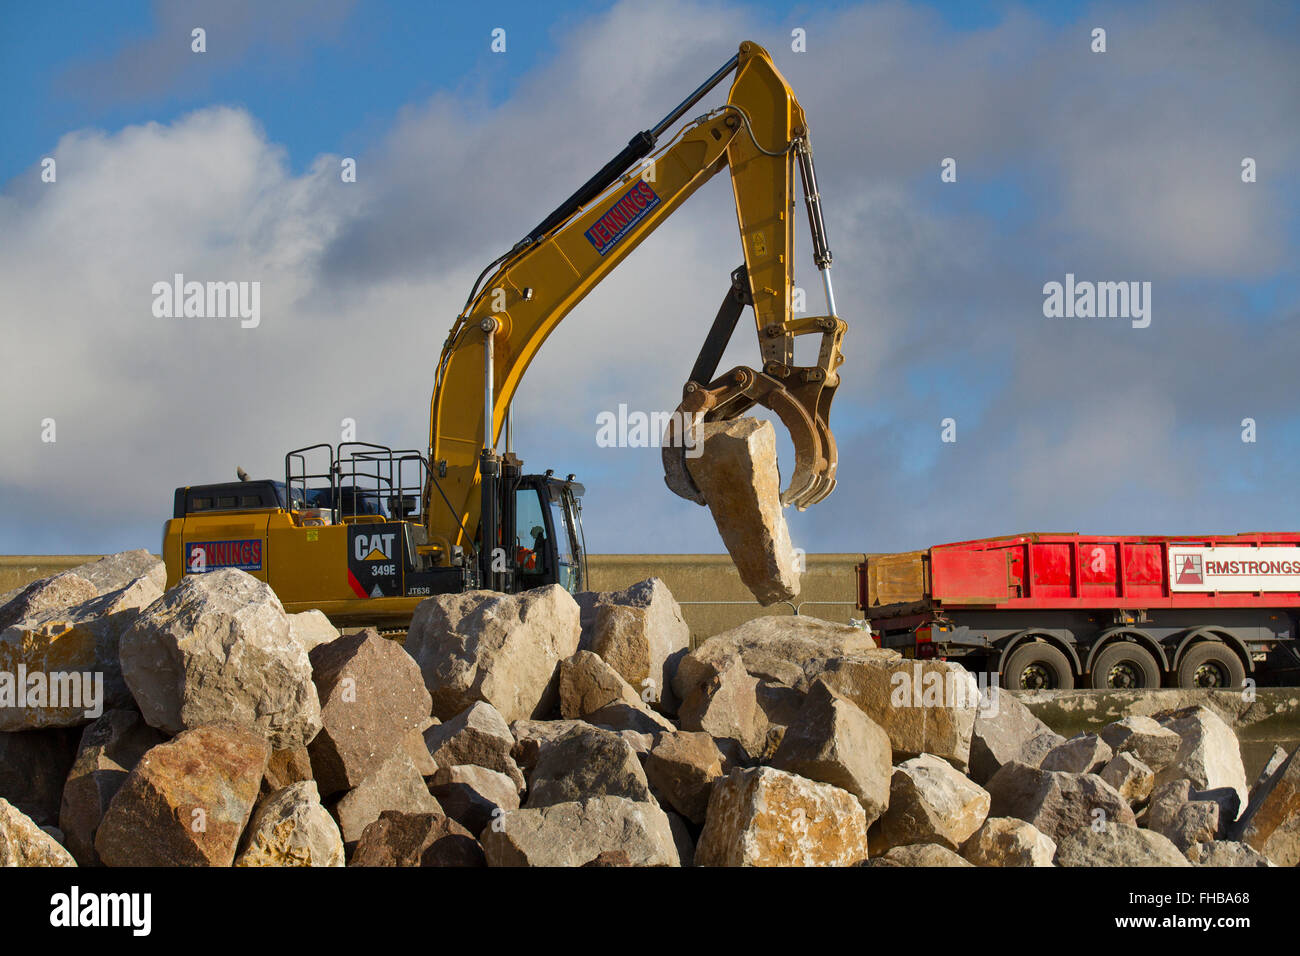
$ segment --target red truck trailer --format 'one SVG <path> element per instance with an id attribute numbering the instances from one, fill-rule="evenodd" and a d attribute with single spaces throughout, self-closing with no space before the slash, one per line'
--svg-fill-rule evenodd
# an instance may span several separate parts
<path id="1" fill-rule="evenodd" d="M 910 657 L 958 660 L 975 670 L 999 675 L 1001 686 L 1011 689 L 1068 688 L 1240 687 L 1247 678 L 1259 683 L 1294 683 L 1300 664 L 1296 649 L 1300 610 L 1300 532 L 1194 536 L 1117 536 L 1066 534 L 1026 534 L 939 545 L 921 551 L 870 556 L 858 568 L 858 602 L 881 643 Z"/>

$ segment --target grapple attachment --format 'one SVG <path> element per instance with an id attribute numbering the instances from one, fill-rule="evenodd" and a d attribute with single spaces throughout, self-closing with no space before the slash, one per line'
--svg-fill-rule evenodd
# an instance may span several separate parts
<path id="1" fill-rule="evenodd" d="M 787 428 L 795 448 L 795 463 L 790 483 L 782 493 L 781 502 L 801 510 L 827 497 L 836 485 L 837 448 L 828 423 L 831 403 L 840 380 L 836 369 L 844 361 L 839 347 L 847 324 L 832 315 L 797 319 L 777 333 L 786 336 L 821 333 L 822 341 L 816 366 L 799 367 L 768 360 L 762 372 L 740 366 L 704 385 L 693 376 L 684 386 L 683 397 L 664 437 L 662 452 L 666 483 L 675 494 L 704 505 L 705 501 L 686 468 L 686 452 L 698 441 L 698 423 L 736 419 L 757 404 L 771 409 Z M 730 319 L 731 306 L 725 302 L 704 350 L 716 349 L 720 323 Z M 733 274 L 733 290 L 744 273 L 743 268 Z M 703 351 L 695 372 L 708 365 Z M 744 293 L 737 297 L 743 307 Z"/>

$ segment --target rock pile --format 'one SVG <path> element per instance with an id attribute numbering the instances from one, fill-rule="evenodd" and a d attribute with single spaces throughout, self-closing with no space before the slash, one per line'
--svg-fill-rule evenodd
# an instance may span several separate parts
<path id="1" fill-rule="evenodd" d="M 806 618 L 763 618 L 714 637 L 690 652 L 679 606 L 657 579 L 617 592 L 573 596 L 554 586 L 514 596 L 477 592 L 428 598 L 418 608 L 404 647 L 369 629 L 341 636 L 320 614 L 288 615 L 267 585 L 232 569 L 192 577 L 163 594 L 158 563 L 131 552 L 34 583 L 0 604 L 0 669 L 47 673 L 59 666 L 105 676 L 101 713 L 55 701 L 0 704 L 0 865 L 435 866 L 1053 866 L 1293 866 L 1300 862 L 1300 760 L 1280 753 L 1250 788 L 1233 731 L 1207 707 L 1129 717 L 1065 741 L 1007 693 L 981 697 L 971 676 L 952 663 L 905 661 L 854 628 Z"/>

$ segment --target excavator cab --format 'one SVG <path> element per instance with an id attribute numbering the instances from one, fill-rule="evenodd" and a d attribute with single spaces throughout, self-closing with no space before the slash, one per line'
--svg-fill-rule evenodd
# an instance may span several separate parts
<path id="1" fill-rule="evenodd" d="M 548 474 L 521 476 L 513 491 L 513 531 L 502 524 L 503 537 L 513 541 L 513 555 L 507 553 L 506 557 L 514 560 L 515 590 L 525 590 L 551 584 L 559 584 L 572 593 L 584 590 L 587 582 L 586 553 L 581 521 L 581 497 L 584 492 L 583 486 L 573 481 L 573 475 L 563 481 Z"/>

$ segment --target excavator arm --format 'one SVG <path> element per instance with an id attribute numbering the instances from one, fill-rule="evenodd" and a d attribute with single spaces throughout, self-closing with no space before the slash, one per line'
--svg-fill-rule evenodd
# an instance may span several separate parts
<path id="1" fill-rule="evenodd" d="M 805 116 L 794 95 L 762 47 L 746 41 L 735 56 L 652 129 L 643 132 L 511 250 L 484 270 L 443 346 L 431 404 L 430 477 L 423 501 L 430 543 L 445 556 L 456 546 L 473 550 L 476 528 L 482 541 L 496 541 L 495 489 L 503 464 L 495 449 L 511 402 L 530 363 L 550 333 L 580 301 L 703 184 L 725 167 L 730 169 L 744 256 L 684 389 L 680 411 L 688 422 L 732 419 L 758 403 L 772 409 L 791 432 L 796 454 L 795 469 L 782 501 L 800 508 L 824 498 L 833 489 L 837 450 L 827 423 L 841 362 L 840 344 L 846 325 L 835 315 L 830 266 Z M 799 167 L 814 243 L 814 262 L 823 274 L 829 314 L 815 318 L 793 313 L 794 178 Z M 717 366 L 745 305 L 753 308 L 762 359 L 762 369 L 737 368 L 717 377 Z M 690 121 L 661 148 L 658 140 L 720 81 L 735 73 L 726 104 Z M 684 466 L 683 443 L 664 448 L 665 480 L 677 494 L 704 503 Z M 794 366 L 794 339 L 808 333 L 822 336 L 816 365 Z"/>

